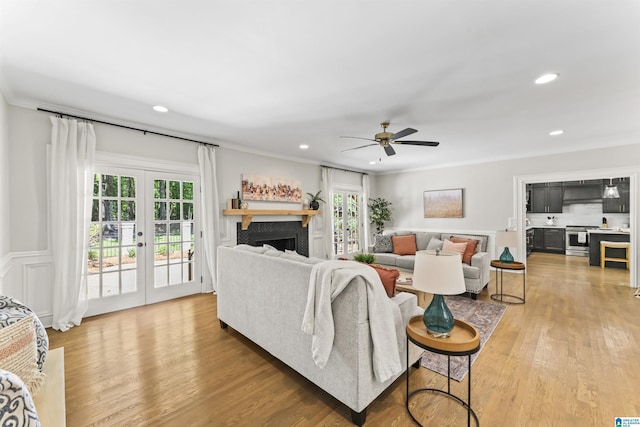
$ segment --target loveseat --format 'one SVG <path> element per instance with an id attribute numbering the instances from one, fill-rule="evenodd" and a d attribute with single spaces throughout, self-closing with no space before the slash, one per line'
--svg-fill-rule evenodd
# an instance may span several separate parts
<path id="1" fill-rule="evenodd" d="M 486 287 L 490 279 L 490 257 L 487 250 L 489 236 L 480 234 L 468 234 L 445 232 L 399 231 L 384 230 L 383 233 L 374 236 L 374 243 L 367 250 L 375 255 L 375 262 L 379 264 L 396 267 L 403 270 L 413 271 L 415 258 L 415 251 L 442 249 L 446 241 L 457 243 L 472 240 L 477 242 L 473 248 L 469 247 L 462 264 L 466 290 L 471 298 L 476 299 L 477 295 Z M 415 247 L 409 244 L 413 239 Z M 394 246 L 394 240 L 399 243 Z"/>
<path id="2" fill-rule="evenodd" d="M 374 372 L 373 349 L 366 281 L 358 276 L 349 282 L 330 304 L 335 335 L 331 351 L 324 367 L 317 366 L 312 354 L 313 338 L 301 329 L 307 316 L 306 306 L 310 296 L 310 279 L 319 268 L 314 264 L 339 262 L 358 264 L 351 261 L 326 261 L 261 247 L 241 245 L 234 248 L 218 247 L 217 291 L 217 314 L 222 328 L 231 327 L 257 344 L 322 389 L 350 408 L 352 420 L 357 425 L 364 424 L 367 406 L 401 375 L 406 368 L 406 351 L 405 326 L 409 318 L 422 313 L 414 294 L 400 292 L 390 299 L 378 281 L 386 302 L 395 304 L 398 315 L 388 319 L 380 317 L 374 321 L 387 321 L 394 325 L 394 318 L 402 322 L 394 347 L 398 351 L 400 371 L 383 382 L 378 381 Z M 410 343 L 409 364 L 419 360 L 421 351 Z"/>

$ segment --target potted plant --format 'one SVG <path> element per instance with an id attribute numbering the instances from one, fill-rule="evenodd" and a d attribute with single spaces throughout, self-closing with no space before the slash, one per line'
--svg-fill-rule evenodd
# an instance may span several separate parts
<path id="1" fill-rule="evenodd" d="M 384 221 L 391 221 L 391 211 L 390 207 L 392 203 L 383 198 L 376 198 L 374 199 L 370 198 L 368 206 L 370 215 L 370 220 L 371 224 L 375 224 L 377 234 L 381 233 L 384 229 Z"/>
<path id="2" fill-rule="evenodd" d="M 319 190 L 315 195 L 311 193 L 307 193 L 310 197 L 309 205 L 312 210 L 318 210 L 319 208 L 319 202 L 321 202 L 325 203 L 325 202 L 320 196 L 320 194 L 322 190 Z"/>
<path id="3" fill-rule="evenodd" d="M 375 255 L 370 253 L 358 253 L 353 256 L 354 261 L 360 262 L 368 264 L 371 264 L 375 262 Z"/>

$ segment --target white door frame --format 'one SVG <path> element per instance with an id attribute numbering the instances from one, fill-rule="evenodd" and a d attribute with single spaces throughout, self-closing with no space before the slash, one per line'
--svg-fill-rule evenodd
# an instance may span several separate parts
<path id="1" fill-rule="evenodd" d="M 637 205 L 638 179 L 640 168 L 612 168 L 610 169 L 603 169 L 540 174 L 530 175 L 514 176 L 513 189 L 513 198 L 515 202 L 513 215 L 516 219 L 518 228 L 523 234 L 526 229 L 526 184 L 549 182 L 568 181 L 587 179 L 601 179 L 611 177 L 630 177 L 630 183 L 630 242 L 631 248 L 630 287 L 635 288 L 638 283 L 638 266 L 639 260 L 637 236 L 638 225 Z M 520 239 L 519 253 L 526 254 L 526 239 Z M 523 257 L 525 265 L 527 257 Z"/>

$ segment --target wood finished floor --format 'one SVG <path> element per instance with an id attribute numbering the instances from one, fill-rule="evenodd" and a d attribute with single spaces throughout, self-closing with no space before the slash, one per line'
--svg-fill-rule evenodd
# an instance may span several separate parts
<path id="1" fill-rule="evenodd" d="M 85 319 L 82 325 L 64 333 L 48 330 L 51 348 L 65 346 L 66 409 L 68 426 L 352 426 L 347 408 L 230 328 L 222 331 L 217 321 L 215 296 L 205 294 Z M 483 426 L 610 426 L 616 416 L 640 416 L 640 301 L 628 286 L 628 271 L 588 267 L 586 258 L 534 253 L 528 259 L 526 304 L 510 306 L 472 368 L 472 404 Z M 405 383 L 403 375 L 369 407 L 366 426 L 412 426 L 404 405 Z M 444 398 L 428 396 L 415 398 L 413 411 L 426 424 L 442 426 L 466 425 L 466 411 Z M 424 368 L 411 372 L 411 386 L 445 387 L 447 379 Z M 521 276 L 505 273 L 505 289 L 516 294 L 521 287 Z M 452 391 L 466 399 L 466 377 L 461 384 L 452 380 Z M 494 272 L 488 289 L 478 299 L 490 301 L 489 294 L 495 292 Z"/>

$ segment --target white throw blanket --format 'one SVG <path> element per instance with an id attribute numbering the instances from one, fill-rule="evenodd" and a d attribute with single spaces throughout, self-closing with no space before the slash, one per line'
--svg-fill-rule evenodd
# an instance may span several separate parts
<path id="1" fill-rule="evenodd" d="M 403 325 L 400 309 L 397 304 L 389 299 L 376 271 L 367 265 L 351 261 L 331 260 L 314 265 L 310 279 L 307 303 L 303 319 L 302 330 L 306 333 L 312 335 L 312 354 L 315 364 L 321 368 L 326 365 L 333 347 L 334 333 L 334 326 L 331 303 L 355 277 L 361 276 L 366 283 L 370 331 L 373 344 L 372 362 L 376 381 L 383 382 L 403 371 L 399 351 L 404 342 Z"/>

